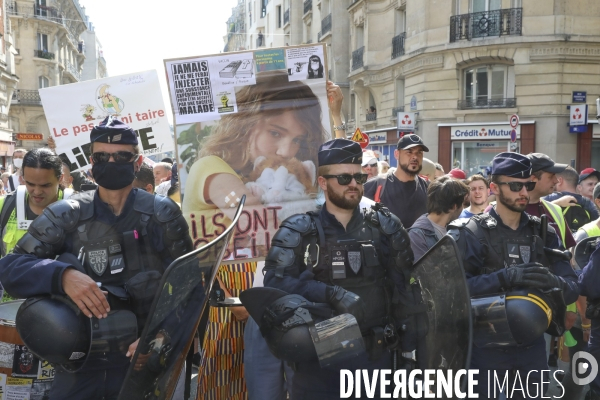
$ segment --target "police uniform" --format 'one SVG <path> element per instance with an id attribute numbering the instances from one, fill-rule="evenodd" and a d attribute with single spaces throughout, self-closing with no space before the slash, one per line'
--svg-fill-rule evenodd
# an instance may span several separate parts
<path id="1" fill-rule="evenodd" d="M 398 340 L 394 332 L 406 316 L 400 311 L 402 302 L 406 303 L 408 270 L 412 265 L 413 257 L 407 233 L 398 218 L 380 204 L 368 209 L 356 208 L 346 228 L 328 211 L 326 202 L 319 212 L 295 215 L 285 220 L 273 239 L 271 248 L 265 260 L 265 287 L 273 287 L 292 294 L 300 295 L 309 301 L 319 303 L 328 303 L 340 313 L 349 312 L 357 318 L 368 352 L 343 364 L 321 369 L 318 362 L 297 362 L 292 385 L 293 398 L 327 399 L 339 397 L 340 368 L 359 369 L 392 368 L 392 358 L 385 344 Z M 358 144 L 344 139 L 335 139 L 322 145 L 318 155 L 320 166 L 335 164 L 361 164 L 362 150 Z M 414 348 L 404 348 L 412 358 Z"/>
<path id="2" fill-rule="evenodd" d="M 126 309 L 133 311 L 137 318 L 139 336 L 147 316 L 162 273 L 172 261 L 193 249 L 187 225 L 178 206 L 166 197 L 152 195 L 134 188 L 130 191 L 121 214 L 116 216 L 107 204 L 100 199 L 98 190 L 80 193 L 48 206 L 40 216 L 32 222 L 26 234 L 19 240 L 13 252 L 0 260 L 0 279 L 8 293 L 21 299 L 42 294 L 65 295 L 62 285 L 62 275 L 67 268 L 75 268 L 88 275 L 106 291 L 111 310 Z M 50 395 L 50 399 L 75 399 L 116 398 L 129 365 L 129 359 L 118 351 L 95 359 L 88 359 L 83 369 L 71 374 L 58 367 Z M 120 144 L 137 144 L 135 131 L 119 121 L 108 118 L 92 130 L 91 141 Z M 127 171 L 134 166 L 132 160 L 124 175 L 135 176 Z"/>
<path id="3" fill-rule="evenodd" d="M 542 376 L 538 373 L 532 374 L 527 381 L 527 372 L 535 370 L 548 370 L 543 331 L 554 331 L 560 336 L 564 327 L 565 305 L 575 301 L 579 293 L 574 272 L 569 263 L 558 254 L 549 254 L 544 248 L 559 249 L 559 240 L 554 230 L 548 225 L 546 243 L 542 242 L 542 228 L 540 219 L 522 211 L 517 230 L 506 226 L 494 208 L 489 212 L 451 223 L 448 233 L 455 238 L 462 258 L 472 301 L 476 326 L 479 318 L 483 318 L 475 305 L 483 300 L 497 297 L 506 308 L 507 323 L 510 328 L 508 336 L 513 336 L 502 343 L 495 343 L 493 336 L 483 337 L 485 332 L 475 329 L 470 367 L 479 370 L 479 380 L 478 391 L 481 397 L 494 398 L 494 392 L 488 393 L 488 371 L 496 371 L 501 383 L 507 370 L 512 380 L 518 370 L 524 389 L 529 382 L 530 393 L 533 397 L 536 383 L 540 387 Z M 500 153 L 492 161 L 492 174 L 520 178 L 529 178 L 531 174 L 531 161 L 518 153 Z M 527 315 L 528 311 L 542 315 L 541 320 Z M 486 326 L 493 327 L 493 322 L 482 321 Z M 513 398 L 518 398 L 523 392 L 516 391 Z M 553 286 L 561 291 L 547 292 Z M 547 373 L 543 380 L 547 381 L 551 378 Z M 501 330 L 496 327 L 495 335 Z M 500 393 L 496 388 L 496 396 Z"/>

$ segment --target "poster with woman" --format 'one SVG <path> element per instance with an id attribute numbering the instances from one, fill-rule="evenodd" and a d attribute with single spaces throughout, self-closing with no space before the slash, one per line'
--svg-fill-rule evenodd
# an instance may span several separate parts
<path id="1" fill-rule="evenodd" d="M 165 65 L 174 115 L 183 212 L 190 226 L 191 235 L 196 246 L 207 243 L 218 236 L 228 225 L 242 196 L 247 196 L 244 214 L 238 225 L 228 256 L 230 260 L 247 260 L 265 257 L 274 234 L 283 220 L 291 215 L 317 209 L 317 191 L 316 183 L 317 153 L 320 144 L 332 137 L 325 76 L 322 72 L 327 70 L 323 44 L 319 44 L 177 59 L 165 60 Z M 302 77 L 289 73 L 290 67 L 301 58 L 306 62 L 314 55 L 319 56 L 320 67 L 314 63 L 318 72 L 309 77 L 306 68 Z"/>

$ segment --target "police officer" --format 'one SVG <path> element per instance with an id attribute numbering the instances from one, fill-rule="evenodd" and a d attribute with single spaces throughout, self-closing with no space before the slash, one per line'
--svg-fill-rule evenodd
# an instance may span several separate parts
<path id="1" fill-rule="evenodd" d="M 362 150 L 357 143 L 344 139 L 335 139 L 322 144 L 318 154 L 318 184 L 324 192 L 326 201 L 319 212 L 295 215 L 284 221 L 275 236 L 265 262 L 265 286 L 277 288 L 291 294 L 299 294 L 310 302 L 327 303 L 340 314 L 349 313 L 355 316 L 364 338 L 368 352 L 342 365 L 321 369 L 318 362 L 297 362 L 292 385 L 293 398 L 329 399 L 339 397 L 340 379 L 339 368 L 359 369 L 392 368 L 392 359 L 385 345 L 397 341 L 396 332 L 401 317 L 392 313 L 396 302 L 407 297 L 405 273 L 412 266 L 413 256 L 407 233 L 398 218 L 380 204 L 361 210 L 359 206 L 367 176 L 361 172 Z M 403 345 L 405 359 L 414 359 L 414 344 L 409 348 Z"/>
<path id="2" fill-rule="evenodd" d="M 181 214 L 179 207 L 171 200 L 162 196 L 154 196 L 131 186 L 142 162 L 135 131 L 120 121 L 108 117 L 99 125 L 94 127 L 90 133 L 92 173 L 99 186 L 97 190 L 77 194 L 68 199 L 51 204 L 30 226 L 27 233 L 19 240 L 12 253 L 0 260 L 0 278 L 8 293 L 15 297 L 23 298 L 46 294 L 67 295 L 87 317 L 106 318 L 110 309 L 129 309 L 136 314 L 139 331 L 143 327 L 161 274 L 172 261 L 193 249 L 187 224 Z M 88 359 L 82 370 L 72 374 L 58 368 L 50 394 L 50 399 L 116 399 L 130 362 L 125 354 L 114 352 L 97 359 Z M 67 262 L 55 260 L 56 255 L 70 255 L 71 261 Z M 137 341 L 129 347 L 129 355 L 133 355 Z"/>
<path id="3" fill-rule="evenodd" d="M 494 393 L 492 386 L 494 370 L 501 383 L 508 371 L 513 379 L 509 379 L 509 391 L 514 386 L 517 371 L 523 388 L 530 392 L 508 393 L 516 398 L 523 394 L 527 397 L 541 398 L 541 370 L 548 370 L 543 332 L 549 328 L 555 329 L 559 336 L 564 328 L 565 305 L 576 301 L 579 292 L 574 271 L 559 251 L 550 252 L 544 248 L 559 249 L 559 241 L 555 231 L 549 225 L 545 235 L 540 219 L 524 212 L 529 202 L 529 193 L 536 184 L 531 178 L 532 164 L 528 158 L 518 153 L 500 153 L 492 160 L 491 175 L 491 188 L 497 195 L 497 204 L 490 212 L 452 223 L 448 233 L 456 239 L 462 257 L 475 316 L 474 343 L 470 367 L 479 370 L 478 392 L 481 398 L 496 398 L 499 394 L 499 389 Z M 507 330 L 495 321 L 486 321 L 486 312 L 499 305 L 505 308 Z M 551 377 L 547 373 L 543 379 L 548 382 Z M 528 371 L 537 371 L 528 376 Z"/>

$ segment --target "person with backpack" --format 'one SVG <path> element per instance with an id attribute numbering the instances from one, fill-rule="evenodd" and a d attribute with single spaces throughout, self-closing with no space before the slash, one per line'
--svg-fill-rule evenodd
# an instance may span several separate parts
<path id="1" fill-rule="evenodd" d="M 579 176 L 576 170 L 569 166 L 562 172 L 555 174 L 558 181 L 555 187 L 555 192 L 545 197 L 544 200 L 548 201 L 561 206 L 564 218 L 573 233 L 577 232 L 579 228 L 592 221 L 596 220 L 600 216 L 597 208 L 591 200 L 577 193 L 577 187 Z"/>
<path id="2" fill-rule="evenodd" d="M 66 199 L 73 193 L 73 189 L 64 189 L 60 184 L 63 173 L 62 167 L 63 163 L 59 156 L 47 148 L 38 148 L 27 152 L 23 157 L 22 168 L 22 178 L 26 184 L 18 186 L 13 194 L 0 198 L 0 224 L 2 235 L 1 255 L 3 257 L 12 250 L 20 238 L 24 236 L 32 220 L 42 213 L 47 206 L 59 200 Z"/>

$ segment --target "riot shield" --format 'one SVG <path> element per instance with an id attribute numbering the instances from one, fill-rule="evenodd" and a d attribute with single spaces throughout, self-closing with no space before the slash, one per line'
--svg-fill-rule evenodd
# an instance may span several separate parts
<path id="1" fill-rule="evenodd" d="M 155 399 L 170 399 L 174 391 L 203 312 L 208 305 L 208 297 L 234 228 L 240 218 L 245 200 L 245 195 L 241 201 L 231 225 L 217 238 L 208 244 L 185 255 L 172 262 L 163 275 L 151 308 L 150 315 L 144 327 L 140 340 L 119 395 L 118 400 Z"/>
<path id="2" fill-rule="evenodd" d="M 591 255 L 596 248 L 596 242 L 600 237 L 588 237 L 578 242 L 573 251 L 574 255 L 573 255 L 575 262 L 576 269 L 582 270 L 586 266 L 590 259 Z"/>
<path id="3" fill-rule="evenodd" d="M 445 236 L 415 264 L 412 275 L 420 289 L 420 298 L 416 300 L 424 305 L 427 311 L 427 321 L 417 318 L 417 323 L 428 323 L 427 333 L 424 339 L 417 348 L 417 357 L 420 368 L 450 370 L 467 368 L 470 359 L 472 334 L 471 305 L 464 271 L 456 243 L 450 236 Z"/>

